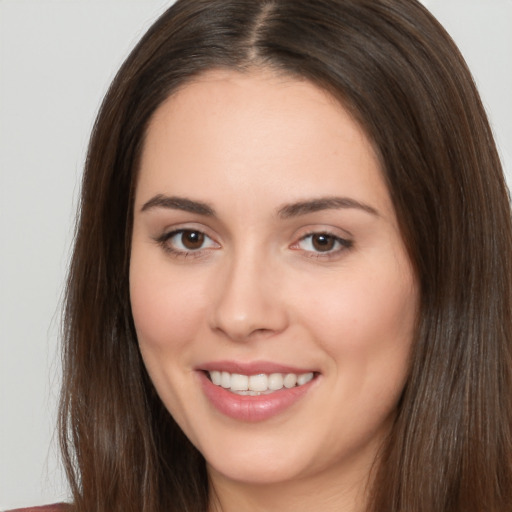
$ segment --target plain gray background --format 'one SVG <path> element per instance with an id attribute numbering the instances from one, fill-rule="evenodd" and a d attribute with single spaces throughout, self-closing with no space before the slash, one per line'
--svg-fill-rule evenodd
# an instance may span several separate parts
<path id="1" fill-rule="evenodd" d="M 0 0 L 0 384 L 0 509 L 47 503 L 67 499 L 68 492 L 59 463 L 54 433 L 55 411 L 58 394 L 60 364 L 58 350 L 60 303 L 73 230 L 74 215 L 86 145 L 96 111 L 109 83 L 122 60 L 156 16 L 172 3 L 168 0 Z M 507 173 L 512 173 L 512 0 L 423 0 L 445 26 L 460 46 L 474 74 L 493 125 Z"/>

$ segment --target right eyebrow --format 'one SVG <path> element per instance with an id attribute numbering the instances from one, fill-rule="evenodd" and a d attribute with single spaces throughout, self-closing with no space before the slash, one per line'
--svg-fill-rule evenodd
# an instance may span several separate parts
<path id="1" fill-rule="evenodd" d="M 179 210 L 206 216 L 215 216 L 215 211 L 209 204 L 202 202 L 193 200 L 186 198 L 174 196 L 169 196 L 158 194 L 146 202 L 142 207 L 140 211 L 143 212 L 156 208 L 161 208 Z"/>

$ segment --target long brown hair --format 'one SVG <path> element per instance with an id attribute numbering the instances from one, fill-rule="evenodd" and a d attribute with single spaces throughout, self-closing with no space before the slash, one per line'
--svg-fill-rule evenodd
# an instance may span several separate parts
<path id="1" fill-rule="evenodd" d="M 154 392 L 140 356 L 130 310 L 128 279 L 134 186 L 145 131 L 152 114 L 167 97 L 203 71 L 214 68 L 228 68 L 244 72 L 255 67 L 264 67 L 309 80 L 330 92 L 353 114 L 375 146 L 400 224 L 402 235 L 420 286 L 421 307 L 409 374 L 390 437 L 377 457 L 368 510 L 375 512 L 502 512 L 512 509 L 512 358 L 511 351 L 512 233 L 508 196 L 491 131 L 469 71 L 452 40 L 424 7 L 414 0 L 179 0 L 153 25 L 122 66 L 103 103 L 92 134 L 84 176 L 75 247 L 68 280 L 64 336 L 64 377 L 60 415 L 61 444 L 77 512 L 113 512 L 206 511 L 209 492 L 204 460 L 179 429 Z"/>

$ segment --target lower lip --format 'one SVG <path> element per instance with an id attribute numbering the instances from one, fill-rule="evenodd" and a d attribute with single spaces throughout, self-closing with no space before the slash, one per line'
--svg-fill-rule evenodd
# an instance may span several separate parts
<path id="1" fill-rule="evenodd" d="M 257 422 L 266 420 L 280 414 L 298 402 L 309 390 L 316 380 L 316 378 L 303 385 L 290 388 L 283 388 L 270 394 L 252 396 L 235 394 L 220 386 L 214 385 L 204 372 L 200 371 L 199 376 L 204 393 L 216 409 L 223 414 L 229 417 L 240 421 L 251 422 Z"/>

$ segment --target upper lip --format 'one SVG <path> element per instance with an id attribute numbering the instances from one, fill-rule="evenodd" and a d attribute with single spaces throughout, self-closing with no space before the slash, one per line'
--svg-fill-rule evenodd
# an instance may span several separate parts
<path id="1" fill-rule="evenodd" d="M 244 362 L 224 360 L 220 361 L 213 361 L 198 365 L 197 370 L 208 371 L 223 371 L 245 375 L 269 374 L 276 373 L 287 373 L 302 374 L 312 372 L 316 372 L 316 370 L 309 368 L 301 368 L 294 366 L 267 361 L 260 361 Z"/>

